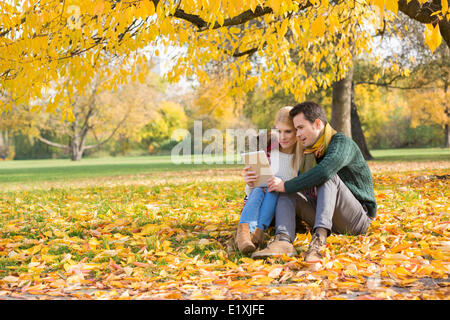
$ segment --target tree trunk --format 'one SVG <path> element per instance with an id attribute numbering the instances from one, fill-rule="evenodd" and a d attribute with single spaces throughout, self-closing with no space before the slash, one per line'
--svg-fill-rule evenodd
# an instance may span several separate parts
<path id="1" fill-rule="evenodd" d="M 83 152 L 84 151 L 76 149 L 78 150 L 73 150 L 72 154 L 71 155 L 71 160 L 74 161 L 81 161 L 82 159 Z"/>
<path id="2" fill-rule="evenodd" d="M 449 128 L 450 116 L 450 112 L 449 108 L 448 101 L 445 101 L 445 113 L 447 117 L 447 121 L 445 125 L 444 131 L 445 137 L 445 142 L 444 147 L 446 148 L 450 148 L 450 132 Z M 444 96 L 445 98 L 448 90 L 448 84 L 446 81 L 444 91 Z"/>
<path id="3" fill-rule="evenodd" d="M 353 65 L 347 73 L 346 77 L 337 82 L 333 83 L 332 104 L 332 111 L 331 126 L 336 130 L 342 132 L 346 135 L 351 138 L 352 137 L 351 124 L 351 101 L 352 91 L 353 69 Z"/>
<path id="4" fill-rule="evenodd" d="M 72 161 L 81 161 L 83 151 L 81 147 L 81 141 L 79 125 L 79 117 L 75 107 L 74 105 L 74 112 L 75 118 L 73 122 L 71 124 L 72 133 L 70 138 L 69 149 Z"/>
<path id="5" fill-rule="evenodd" d="M 367 146 L 366 140 L 362 129 L 360 119 L 358 114 L 356 105 L 354 101 L 354 88 L 352 84 L 351 112 L 351 130 L 353 139 L 360 149 L 363 155 L 366 160 L 374 160 Z"/>
<path id="6" fill-rule="evenodd" d="M 81 161 L 84 149 L 80 138 L 78 134 L 76 132 L 71 139 L 70 146 L 71 161 Z"/>
<path id="7" fill-rule="evenodd" d="M 444 147 L 446 148 L 450 148 L 450 132 L 448 122 L 445 126 L 444 132 L 445 134 L 445 143 Z"/>

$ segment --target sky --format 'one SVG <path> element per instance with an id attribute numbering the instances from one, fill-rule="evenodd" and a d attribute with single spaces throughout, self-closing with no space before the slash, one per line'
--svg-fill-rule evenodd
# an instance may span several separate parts
<path id="1" fill-rule="evenodd" d="M 175 57 L 180 54 L 182 54 L 185 50 L 179 47 L 170 47 L 166 48 L 162 46 L 149 46 L 145 48 L 147 58 L 155 63 L 155 67 L 151 71 L 156 73 L 161 77 L 165 77 L 168 71 L 170 71 L 174 63 Z M 177 83 L 172 85 L 182 92 L 177 92 L 178 94 L 182 94 L 192 90 L 192 86 L 195 86 L 199 84 L 195 80 L 191 80 L 184 77 Z M 157 50 L 161 53 L 157 56 L 153 53 Z"/>

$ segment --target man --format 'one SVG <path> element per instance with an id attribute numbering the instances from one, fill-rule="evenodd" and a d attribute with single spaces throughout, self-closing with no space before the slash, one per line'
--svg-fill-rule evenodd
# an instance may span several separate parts
<path id="1" fill-rule="evenodd" d="M 295 238 L 295 227 L 296 214 L 312 228 L 312 239 L 304 258 L 305 262 L 313 262 L 320 261 L 322 257 L 320 252 L 325 246 L 327 237 L 332 232 L 353 235 L 364 234 L 375 216 L 377 207 L 375 199 L 371 172 L 356 143 L 351 139 L 340 132 L 336 132 L 328 123 L 323 108 L 314 102 L 304 102 L 297 105 L 290 111 L 290 115 L 293 119 L 297 137 L 301 140 L 305 148 L 298 176 L 288 181 L 284 181 L 276 177 L 271 178 L 268 185 L 270 191 L 280 192 L 276 210 L 275 222 L 276 226 L 275 236 L 272 242 L 264 249 L 253 253 L 252 258 L 262 258 L 275 255 L 287 254 L 291 256 L 297 253 L 292 243 Z"/>

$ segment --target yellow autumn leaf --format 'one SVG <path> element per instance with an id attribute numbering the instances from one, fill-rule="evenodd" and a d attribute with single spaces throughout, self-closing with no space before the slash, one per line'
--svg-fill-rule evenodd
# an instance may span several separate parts
<path id="1" fill-rule="evenodd" d="M 325 20 L 323 16 L 321 16 L 314 20 L 314 21 L 311 25 L 311 31 L 314 37 L 321 37 L 324 35 L 326 28 L 325 24 Z"/>
<path id="2" fill-rule="evenodd" d="M 289 22 L 289 19 L 284 19 L 284 20 L 281 25 L 279 31 L 279 37 L 284 37 L 285 33 L 286 34 Z"/>
<path id="3" fill-rule="evenodd" d="M 22 251 L 27 253 L 29 253 L 27 254 L 33 255 L 37 253 L 41 250 L 43 246 L 41 245 L 38 245 L 34 246 L 28 249 Z"/>
<path id="4" fill-rule="evenodd" d="M 343 273 L 347 276 L 356 276 L 358 275 L 358 271 L 353 269 L 345 269 Z"/>
<path id="5" fill-rule="evenodd" d="M 442 10 L 441 10 L 443 15 L 445 15 L 448 11 L 449 7 L 448 4 L 448 0 L 441 0 L 441 2 Z"/>
<path id="6" fill-rule="evenodd" d="M 345 288 L 360 287 L 361 285 L 360 283 L 349 281 L 345 281 L 341 282 L 338 282 L 336 283 L 337 287 L 341 288 Z"/>
<path id="7" fill-rule="evenodd" d="M 63 266 L 63 267 L 66 272 L 70 272 L 69 271 L 71 268 L 71 264 L 67 263 L 66 262 Z"/>
<path id="8" fill-rule="evenodd" d="M 103 0 L 99 0 L 101 1 L 98 1 L 96 7 L 95 5 L 94 12 L 93 10 L 94 15 L 98 15 L 99 16 L 103 14 L 104 8 L 105 5 Z"/>
<path id="9" fill-rule="evenodd" d="M 241 32 L 241 29 L 236 27 L 230 27 L 229 32 L 230 30 L 230 34 L 231 33 L 237 34 Z"/>
<path id="10" fill-rule="evenodd" d="M 219 25 L 223 25 L 224 23 L 224 16 L 219 12 L 217 12 L 217 23 L 218 21 Z"/>
<path id="11" fill-rule="evenodd" d="M 191 253 L 194 249 L 194 247 L 190 246 L 185 247 L 187 248 L 185 252 L 187 254 Z"/>
<path id="12" fill-rule="evenodd" d="M 428 24 L 426 25 L 425 34 L 425 42 L 428 46 L 432 53 L 433 52 L 441 45 L 442 39 L 439 28 L 439 25 L 433 26 L 432 24 Z"/>
<path id="13" fill-rule="evenodd" d="M 403 277 L 411 275 L 412 274 L 403 267 L 398 267 L 396 268 L 395 268 L 393 272 L 397 275 L 401 277 Z"/>
<path id="14" fill-rule="evenodd" d="M 275 14 L 278 14 L 280 10 L 281 6 L 282 0 L 269 0 L 268 3 L 268 4 L 272 9 Z"/>
<path id="15" fill-rule="evenodd" d="M 143 225 L 141 232 L 138 234 L 143 235 L 145 235 L 154 234 L 160 230 L 161 228 L 161 226 L 160 225 L 152 224 L 148 224 L 144 226 Z"/>
<path id="16" fill-rule="evenodd" d="M 268 276 L 254 276 L 249 282 L 249 283 L 247 284 L 256 286 L 263 285 L 268 285 L 274 281 L 274 279 Z"/>
<path id="17" fill-rule="evenodd" d="M 256 261 L 250 258 L 244 257 L 240 259 L 242 260 L 241 261 L 244 263 L 248 263 L 250 264 L 255 262 Z"/>
<path id="18" fill-rule="evenodd" d="M 340 24 L 339 19 L 336 13 L 332 12 L 327 18 L 330 28 L 330 30 L 334 32 L 334 31 L 338 29 Z"/>
<path id="19" fill-rule="evenodd" d="M 210 224 L 206 226 L 205 229 L 207 231 L 213 231 L 217 230 L 218 226 L 217 224 Z"/>
<path id="20" fill-rule="evenodd" d="M 392 254 L 393 253 L 396 253 L 401 251 L 410 247 L 412 245 L 409 243 L 403 243 L 401 244 L 397 246 L 396 246 L 390 250 Z"/>
<path id="21" fill-rule="evenodd" d="M 67 283 L 70 284 L 77 284 L 81 283 L 84 278 L 82 274 L 74 274 L 66 279 Z"/>
<path id="22" fill-rule="evenodd" d="M 169 34 L 173 32 L 173 27 L 171 23 L 169 18 L 167 18 L 163 20 L 161 24 L 160 22 L 160 32 L 165 35 Z"/>
<path id="23" fill-rule="evenodd" d="M 380 12 L 383 12 L 385 7 L 385 1 L 387 0 L 372 0 L 372 4 L 380 9 Z"/>
<path id="24" fill-rule="evenodd" d="M 385 0 L 385 5 L 386 9 L 391 11 L 392 12 L 397 15 L 398 11 L 398 0 Z"/>
<path id="25" fill-rule="evenodd" d="M 48 237 L 52 237 L 53 234 L 51 230 L 44 232 L 43 234 Z"/>
<path id="26" fill-rule="evenodd" d="M 81 270 L 91 270 L 100 269 L 102 268 L 102 264 L 94 263 L 85 263 L 80 266 Z"/>
<path id="27" fill-rule="evenodd" d="M 228 262 L 224 265 L 232 269 L 237 267 L 237 265 L 233 262 L 229 260 L 226 261 Z"/>
<path id="28" fill-rule="evenodd" d="M 88 243 L 90 243 L 88 244 L 94 248 L 96 248 L 99 244 L 100 246 L 100 242 L 95 238 L 91 238 Z"/>
<path id="29" fill-rule="evenodd" d="M 50 255 L 41 255 L 41 260 L 47 263 L 52 262 L 58 259 L 58 256 Z"/>
<path id="30" fill-rule="evenodd" d="M 380 17 L 380 21 L 383 21 L 384 17 L 385 0 L 373 0 L 373 5 L 377 7 L 379 10 Z"/>
<path id="31" fill-rule="evenodd" d="M 164 240 L 162 244 L 162 247 L 164 251 L 170 251 L 172 243 L 170 241 L 166 240 Z"/>

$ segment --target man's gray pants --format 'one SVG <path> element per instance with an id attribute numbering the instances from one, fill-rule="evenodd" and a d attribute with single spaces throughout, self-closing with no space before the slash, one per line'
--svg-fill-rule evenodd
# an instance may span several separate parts
<path id="1" fill-rule="evenodd" d="M 317 199 L 307 196 L 303 193 L 280 193 L 276 207 L 275 218 L 276 234 L 281 233 L 288 234 L 292 242 L 295 238 L 296 234 L 296 216 L 307 223 L 314 230 L 319 227 L 338 234 L 358 235 L 366 232 L 371 222 L 371 220 L 367 214 L 367 210 L 354 196 L 337 174 L 325 183 L 317 187 Z"/>

